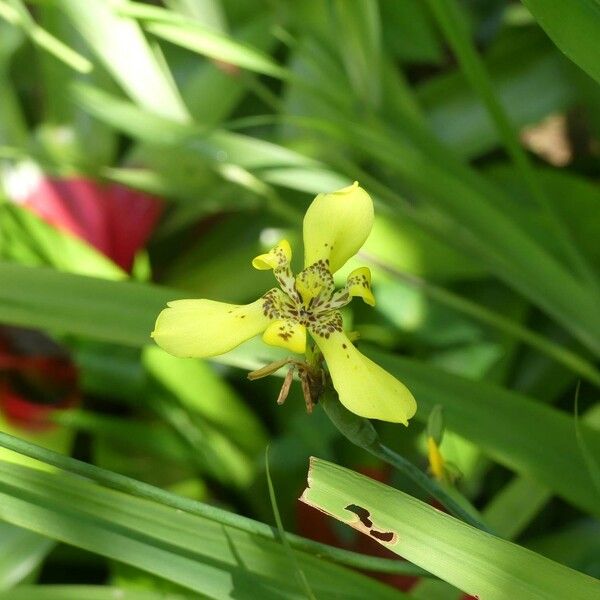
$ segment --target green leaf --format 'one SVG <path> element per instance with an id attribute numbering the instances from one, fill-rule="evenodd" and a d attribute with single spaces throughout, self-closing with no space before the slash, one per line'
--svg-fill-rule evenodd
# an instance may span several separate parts
<path id="1" fill-rule="evenodd" d="M 576 64 L 598 82 L 600 82 L 600 62 L 598 58 L 598 38 L 600 34 L 600 7 L 596 0 L 571 0 L 567 2 L 558 2 L 554 0 L 522 0 L 539 24 L 559 48 Z"/>
<path id="2" fill-rule="evenodd" d="M 199 516 L 229 527 L 272 541 L 277 539 L 274 529 L 267 525 L 211 505 L 202 503 L 114 472 L 83 462 L 4 433 L 0 432 L 0 446 L 18 456 L 23 460 L 31 460 L 38 467 L 52 470 L 54 467 L 85 478 L 112 489 L 172 508 L 184 513 Z M 288 533 L 287 539 L 294 548 L 340 564 L 370 571 L 421 576 L 427 576 L 427 572 L 405 562 L 369 556 L 330 546 Z"/>
<path id="3" fill-rule="evenodd" d="M 600 566 L 597 559 L 600 554 L 600 522 L 587 519 L 579 519 L 570 522 L 567 526 L 536 537 L 532 540 L 527 540 L 527 546 L 531 549 L 575 569 L 584 570 L 589 574 L 596 577 L 600 577 Z"/>
<path id="4" fill-rule="evenodd" d="M 529 399 L 525 396 L 484 382 L 473 381 L 444 372 L 431 366 L 369 349 L 368 353 L 373 359 L 400 379 L 413 392 L 418 404 L 417 419 L 426 422 L 429 412 L 436 403 L 442 405 L 447 428 L 472 441 L 494 460 L 547 486 L 562 497 L 592 514 L 600 515 L 599 498 L 577 444 L 572 416 Z M 600 432 L 582 423 L 581 427 L 590 451 L 600 455 Z"/>
<path id="5" fill-rule="evenodd" d="M 516 477 L 498 492 L 485 508 L 484 517 L 491 530 L 508 539 L 516 539 L 550 499 L 552 495 L 548 489 L 535 481 L 525 477 Z"/>
<path id="6" fill-rule="evenodd" d="M 571 78 L 566 59 L 546 40 L 542 32 L 528 30 L 513 32 L 497 51 L 484 57 L 487 69 L 493 81 L 494 87 L 512 123 L 519 127 L 538 122 L 547 115 L 571 107 L 577 101 L 577 92 Z M 497 147 L 499 140 L 498 133 L 489 115 L 466 80 L 462 72 L 457 70 L 443 72 L 425 81 L 417 87 L 416 94 L 428 119 L 431 129 L 440 140 L 451 147 L 455 154 L 469 158 L 482 155 Z M 544 95 L 538 92 L 544 88 Z"/>
<path id="7" fill-rule="evenodd" d="M 197 414 L 214 425 L 232 441 L 251 456 L 262 450 L 267 443 L 267 437 L 263 426 L 254 414 L 229 385 L 222 380 L 206 362 L 197 360 L 181 360 L 169 355 L 154 345 L 145 349 L 143 356 L 144 365 L 154 379 L 163 387 L 168 390 L 193 414 Z"/>
<path id="8" fill-rule="evenodd" d="M 10 76 L 10 68 L 15 54 L 22 45 L 24 37 L 21 31 L 0 19 L 0 105 L 2 109 L 0 113 L 0 145 L 12 145 L 24 147 L 27 141 L 28 133 L 26 122 L 22 107 L 15 87 Z"/>
<path id="9" fill-rule="evenodd" d="M 31 532 L 6 523 L 0 523 L 0 599 L 3 595 L 2 591 L 9 590 L 32 574 L 41 564 L 54 545 L 52 540 Z"/>
<path id="10" fill-rule="evenodd" d="M 431 9 L 460 63 L 461 68 L 471 85 L 477 92 L 494 123 L 504 147 L 521 176 L 530 197 L 546 220 L 547 229 L 560 245 L 561 254 L 568 260 L 567 264 L 577 272 L 583 280 L 588 282 L 595 292 L 599 291 L 597 276 L 564 226 L 563 222 L 557 216 L 534 170 L 533 162 L 525 151 L 515 130 L 494 89 L 491 78 L 464 23 L 460 5 L 454 0 L 428 0 Z"/>
<path id="11" fill-rule="evenodd" d="M 219 129 L 210 131 L 193 124 L 184 125 L 172 119 L 158 116 L 94 87 L 83 85 L 73 85 L 72 90 L 75 100 L 97 118 L 125 132 L 138 140 L 164 147 L 176 146 L 196 157 L 201 157 L 205 160 L 222 165 L 231 163 L 249 170 L 270 167 L 319 167 L 318 162 L 297 152 L 264 140 Z"/>
<path id="12" fill-rule="evenodd" d="M 569 230 L 572 237 L 577 239 L 578 244 L 591 263 L 600 266 L 600 246 L 597 242 L 600 235 L 600 221 L 595 217 L 600 203 L 600 191 L 596 185 L 582 177 L 566 170 L 546 169 L 536 171 L 557 214 Z M 549 235 L 544 226 L 545 222 L 544 216 L 537 213 L 531 205 L 526 202 L 524 191 L 515 170 L 506 165 L 496 165 L 486 171 L 487 175 L 510 193 L 511 201 L 502 207 L 505 211 L 518 216 L 518 220 L 539 243 L 558 256 L 560 248 L 553 236 Z M 568 196 L 569 202 L 564 201 Z"/>
<path id="13" fill-rule="evenodd" d="M 219 68 L 215 62 L 201 61 L 194 61 L 195 69 L 181 84 L 181 92 L 185 102 L 195 120 L 199 123 L 206 126 L 216 126 L 225 119 L 242 99 L 247 91 L 247 77 L 236 77 Z M 276 40 L 269 32 L 268 16 L 258 15 L 253 19 L 244 23 L 232 34 L 236 40 L 252 46 L 263 53 L 275 45 Z M 190 9 L 210 8 L 217 5 L 206 5 L 191 4 Z M 210 94 L 206 94 L 206 89 L 210 89 Z M 189 68 L 189 61 L 184 62 Z"/>
<path id="14" fill-rule="evenodd" d="M 48 474 L 35 469 L 0 462 L 0 517 L 7 522 L 22 526 L 52 538 L 131 565 L 212 598 L 250 597 L 275 598 L 297 598 L 300 592 L 293 574 L 293 569 L 280 544 L 198 516 L 101 487 L 84 479 L 61 473 Z M 369 596 L 392 599 L 404 596 L 374 580 L 301 552 L 296 552 L 296 558 L 307 576 L 318 598 L 364 598 Z"/>
<path id="15" fill-rule="evenodd" d="M 116 282 L 64 273 L 45 268 L 29 267 L 0 261 L 0 322 L 40 328 L 61 333 L 75 334 L 97 340 L 138 347 L 151 343 L 150 335 L 157 317 L 168 301 L 188 297 L 189 293 L 154 285 L 131 282 Z M 286 356 L 285 351 L 265 344 L 256 338 L 217 358 L 220 362 L 250 370 Z"/>
<path id="16" fill-rule="evenodd" d="M 600 314 L 596 309 L 597 299 L 592 289 L 586 286 L 564 265 L 546 252 L 522 227 L 515 218 L 500 211 L 494 204 L 510 201 L 502 189 L 493 185 L 478 173 L 461 164 L 432 138 L 407 122 L 411 139 L 392 134 L 383 126 L 370 128 L 347 122 L 344 130 L 337 133 L 351 144 L 368 150 L 372 159 L 388 165 L 404 184 L 415 190 L 451 223 L 446 222 L 443 232 L 450 240 L 457 242 L 517 291 L 527 297 L 568 329 L 594 352 L 600 356 Z M 425 227 L 435 226 L 431 218 L 421 214 L 420 222 Z M 399 206 L 397 201 L 389 203 L 392 210 L 405 212 L 406 206 Z M 328 123 L 319 123 L 317 128 L 333 130 Z"/>
<path id="17" fill-rule="evenodd" d="M 368 535 L 393 552 L 430 571 L 442 579 L 471 595 L 488 600 L 505 600 L 512 597 L 521 600 L 553 600 L 557 598 L 577 598 L 581 600 L 593 600 L 600 592 L 600 582 L 514 544 L 475 529 L 406 494 L 339 466 L 316 458 L 312 458 L 308 478 L 308 486 L 300 499 L 306 503 Z M 382 538 L 390 541 L 381 542 Z"/>
<path id="18" fill-rule="evenodd" d="M 236 41 L 226 36 L 214 32 L 207 28 L 191 23 L 184 25 L 175 25 L 163 23 L 154 23 L 145 26 L 149 32 L 161 38 L 213 59 L 244 68 L 254 72 L 280 78 L 288 77 L 287 71 L 278 65 L 267 55 L 247 45 Z"/>
<path id="19" fill-rule="evenodd" d="M 177 13 L 160 8 L 132 2 L 122 4 L 118 9 L 121 14 L 137 18 L 145 22 L 145 29 L 156 36 L 213 59 L 251 70 L 255 72 L 281 78 L 287 77 L 286 70 L 273 61 L 270 56 L 246 43 L 240 42 L 223 33 Z"/>
<path id="20" fill-rule="evenodd" d="M 35 44 L 42 48 L 73 69 L 81 73 L 89 73 L 93 68 L 92 63 L 86 58 L 65 44 L 46 30 L 41 27 L 34 21 L 26 7 L 21 0 L 8 0 L 9 6 L 3 1 L 0 6 L 0 16 L 4 16 L 13 24 L 21 27 Z"/>
<path id="21" fill-rule="evenodd" d="M 576 443 L 573 421 L 569 416 L 530 400 L 525 396 L 488 384 L 468 380 L 426 365 L 370 350 L 372 356 L 406 384 L 413 392 L 419 404 L 417 418 L 425 420 L 431 407 L 436 403 L 444 405 L 447 427 L 480 445 L 492 458 L 518 472 L 533 477 L 582 509 L 599 515 L 600 504 Z M 97 339 L 139 346 L 150 342 L 149 333 L 152 329 L 156 316 L 168 300 L 182 298 L 182 293 L 174 290 L 128 282 L 117 283 L 55 272 L 50 270 L 0 263 L 0 322 L 34 326 L 87 336 Z M 255 368 L 281 356 L 257 340 L 256 344 L 249 342 L 217 360 L 245 368 Z M 600 434 L 582 424 L 588 444 L 593 452 L 600 452 Z M 538 425 L 534 430 L 530 427 L 531 422 Z"/>
<path id="22" fill-rule="evenodd" d="M 430 63 L 439 64 L 443 57 L 443 52 L 435 30 L 427 11 L 426 6 L 419 0 L 405 0 L 401 3 L 386 1 L 380 3 L 383 39 L 392 57 L 396 57 L 406 63 Z"/>
<path id="23" fill-rule="evenodd" d="M 335 0 L 332 4 L 334 19 L 333 27 L 337 36 L 344 40 L 344 44 L 337 44 L 336 47 L 344 64 L 347 75 L 354 92 L 355 97 L 369 107 L 374 108 L 378 106 L 381 100 L 382 82 L 381 24 L 378 4 L 369 0 L 358 0 L 350 4 L 340 0 Z"/>
<path id="24" fill-rule="evenodd" d="M 19 587 L 8 592 L 0 593 L 0 600 L 80 600 L 84 598 L 88 600 L 168 600 L 189 600 L 189 595 L 182 596 L 169 593 L 168 597 L 161 591 L 132 590 L 106 586 L 78 585 L 28 585 Z"/>
<path id="25" fill-rule="evenodd" d="M 0 321 L 32 327 L 40 327 L 61 332 L 74 333 L 100 340 L 136 346 L 140 346 L 148 342 L 156 317 L 167 301 L 182 298 L 181 292 L 132 282 L 115 282 L 63 273 L 45 268 L 30 268 L 14 264 L 0 262 Z"/>
<path id="26" fill-rule="evenodd" d="M 92 50 L 96 53 L 104 65 L 126 92 L 141 106 L 159 115 L 183 122 L 189 120 L 189 115 L 171 78 L 165 67 L 157 60 L 139 27 L 135 21 L 117 15 L 113 7 L 119 3 L 111 3 L 100 0 L 87 0 L 83 2 L 76 0 L 57 0 L 55 4 L 66 13 Z"/>
<path id="27" fill-rule="evenodd" d="M 4 254 L 8 257 L 19 257 L 25 253 L 32 258 L 26 261 L 21 258 L 20 262 L 32 265 L 50 265 L 58 269 L 80 274 L 118 280 L 126 278 L 125 272 L 89 244 L 70 233 L 61 231 L 43 220 L 31 211 L 12 203 L 0 203 L 0 232 L 5 238 Z"/>

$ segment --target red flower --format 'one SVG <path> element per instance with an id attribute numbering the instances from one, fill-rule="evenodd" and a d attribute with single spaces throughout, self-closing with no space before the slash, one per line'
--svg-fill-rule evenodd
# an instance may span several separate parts
<path id="1" fill-rule="evenodd" d="M 64 356 L 47 354 L 27 354 L 24 349 L 18 347 L 18 342 L 35 336 L 37 345 L 40 334 L 24 330 L 9 328 L 0 330 L 0 356 L 0 409 L 8 424 L 18 429 L 32 432 L 47 430 L 53 426 L 50 417 L 53 411 L 74 406 L 79 403 L 78 373 L 72 362 Z"/>
<path id="2" fill-rule="evenodd" d="M 144 246 L 155 227 L 163 208 L 162 202 L 146 193 L 134 190 L 120 184 L 104 184 L 82 177 L 74 177 L 62 179 L 47 177 L 36 168 L 28 165 L 17 169 L 12 175 L 7 189 L 12 199 L 33 212 L 48 223 L 63 231 L 68 232 L 86 241 L 127 271 L 131 270 L 136 253 Z"/>

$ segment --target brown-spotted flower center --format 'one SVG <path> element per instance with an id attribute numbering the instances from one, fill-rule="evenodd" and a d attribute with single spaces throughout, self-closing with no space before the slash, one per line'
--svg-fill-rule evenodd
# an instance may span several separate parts
<path id="1" fill-rule="evenodd" d="M 411 393 L 403 384 L 356 349 L 344 332 L 340 310 L 356 296 L 372 306 L 376 303 L 371 288 L 371 275 L 368 268 L 362 267 L 351 272 L 343 288 L 336 291 L 333 276 L 364 244 L 373 226 L 373 205 L 371 197 L 356 183 L 350 186 L 327 194 L 318 194 L 305 215 L 303 232 L 305 255 L 304 269 L 295 277 L 290 268 L 292 253 L 289 243 L 284 239 L 270 251 L 255 258 L 252 265 L 259 270 L 272 270 L 279 285 L 254 302 L 246 305 L 234 305 L 204 299 L 172 301 L 159 315 L 152 335 L 159 346 L 174 355 L 184 357 L 209 357 L 225 353 L 253 336 L 262 333 L 264 342 L 301 354 L 306 351 L 307 330 L 321 352 L 340 400 L 349 410 L 361 416 L 406 424 L 416 411 L 416 403 Z"/>
<path id="2" fill-rule="evenodd" d="M 267 254 L 261 255 L 254 259 L 253 266 L 261 270 L 272 269 L 280 287 L 269 290 L 263 297 L 262 313 L 272 321 L 263 334 L 263 340 L 269 344 L 286 348 L 297 353 L 304 353 L 306 349 L 306 333 L 307 329 L 314 337 L 330 338 L 333 333 L 343 331 L 343 321 L 339 310 L 348 304 L 354 296 L 359 296 L 372 306 L 376 303 L 371 290 L 371 277 L 369 269 L 365 267 L 357 269 L 350 274 L 345 287 L 336 291 L 328 259 L 321 259 L 306 268 L 295 277 L 290 269 L 291 249 L 287 240 L 283 240 Z"/>

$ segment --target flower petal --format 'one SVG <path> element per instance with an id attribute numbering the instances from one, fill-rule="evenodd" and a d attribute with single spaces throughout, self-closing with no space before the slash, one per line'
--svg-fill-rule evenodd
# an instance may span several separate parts
<path id="1" fill-rule="evenodd" d="M 430 471 L 437 480 L 443 481 L 445 476 L 445 462 L 441 453 L 439 447 L 433 437 L 429 436 L 427 439 L 428 451 L 428 458 L 430 466 Z"/>
<path id="2" fill-rule="evenodd" d="M 292 253 L 291 246 L 287 240 L 283 239 L 273 248 L 268 252 L 254 258 L 252 262 L 253 267 L 259 270 L 276 270 L 287 266 L 291 263 Z"/>
<path id="3" fill-rule="evenodd" d="M 263 334 L 263 341 L 267 344 L 284 348 L 299 354 L 304 354 L 306 349 L 306 327 L 297 322 L 290 319 L 280 319 L 272 322 L 267 328 Z"/>
<path id="4" fill-rule="evenodd" d="M 369 267 L 360 267 L 351 272 L 348 277 L 346 286 L 350 297 L 361 297 L 365 303 L 371 306 L 375 306 L 376 301 L 371 289 L 371 273 Z"/>
<path id="5" fill-rule="evenodd" d="M 305 253 L 305 266 L 309 266 L 320 260 L 328 260 L 332 274 L 340 269 L 363 245 L 370 233 L 374 219 L 373 202 L 368 193 L 356 182 L 350 186 L 331 193 L 319 194 L 310 205 L 305 215 L 303 229 Z"/>
<path id="6" fill-rule="evenodd" d="M 401 423 L 408 426 L 408 420 L 416 413 L 416 402 L 411 392 L 398 380 L 378 365 L 362 354 L 355 348 L 343 332 L 334 331 L 327 337 L 317 335 L 313 336 L 325 359 L 335 388 L 343 405 L 356 414 L 363 417 Z"/>
<path id="7" fill-rule="evenodd" d="M 210 357 L 225 353 L 261 332 L 271 323 L 269 317 L 264 314 L 264 297 L 250 304 L 244 305 L 228 304 L 205 299 L 172 301 L 168 303 L 168 307 L 159 314 L 154 330 L 151 335 L 159 346 L 174 356 L 183 357 Z"/>
<path id="8" fill-rule="evenodd" d="M 290 267 L 292 255 L 291 247 L 288 241 L 284 239 L 268 252 L 254 258 L 252 262 L 253 267 L 259 270 L 273 270 L 275 277 L 279 284 L 289 297 L 299 300 L 295 287 L 294 277 Z"/>
<path id="9" fill-rule="evenodd" d="M 371 306 L 375 306 L 376 301 L 371 288 L 371 273 L 369 267 L 361 267 L 354 270 L 349 274 L 345 287 L 337 291 L 333 296 L 330 303 L 331 307 L 335 309 L 339 309 L 349 304 L 353 297 L 361 297 L 365 303 Z"/>

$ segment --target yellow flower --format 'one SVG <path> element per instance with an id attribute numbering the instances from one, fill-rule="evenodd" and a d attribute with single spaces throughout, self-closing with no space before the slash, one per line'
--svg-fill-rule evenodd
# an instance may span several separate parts
<path id="1" fill-rule="evenodd" d="M 362 267 L 351 272 L 343 289 L 335 290 L 333 274 L 355 255 L 367 239 L 373 224 L 373 203 L 366 191 L 356 183 L 332 193 L 319 194 L 311 204 L 304 218 L 303 232 L 305 252 L 305 268 L 295 277 L 290 268 L 292 252 L 289 242 L 282 240 L 270 251 L 255 258 L 252 263 L 258 270 L 272 270 L 280 287 L 271 289 L 255 302 L 245 305 L 232 305 L 205 299 L 173 301 L 160 313 L 152 336 L 158 345 L 171 354 L 181 357 L 210 357 L 224 353 L 260 333 L 267 344 L 283 347 L 300 355 L 306 351 L 307 331 L 318 346 L 326 362 L 333 384 L 343 405 L 359 416 L 406 424 L 416 411 L 416 403 L 411 393 L 402 383 L 357 350 L 344 332 L 340 309 L 357 296 L 372 307 L 376 302 L 371 289 L 371 275 L 368 268 Z"/>
<path id="2" fill-rule="evenodd" d="M 428 452 L 428 457 L 430 466 L 430 470 L 433 476 L 439 481 L 446 481 L 446 471 L 445 462 L 440 450 L 437 442 L 432 436 L 428 436 L 427 440 Z"/>

